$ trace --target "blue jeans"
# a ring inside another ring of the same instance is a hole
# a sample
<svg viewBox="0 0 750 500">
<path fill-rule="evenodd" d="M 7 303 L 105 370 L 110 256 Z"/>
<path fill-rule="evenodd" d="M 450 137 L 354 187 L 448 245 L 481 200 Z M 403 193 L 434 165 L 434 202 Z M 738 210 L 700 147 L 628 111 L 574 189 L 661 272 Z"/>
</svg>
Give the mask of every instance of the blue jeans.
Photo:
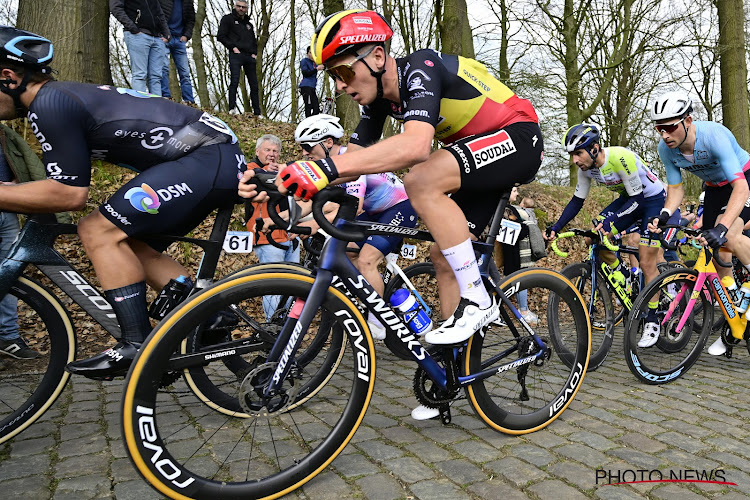
<svg viewBox="0 0 750 500">
<path fill-rule="evenodd" d="M 130 59 L 131 73 L 131 86 L 135 90 L 161 96 L 161 83 L 166 47 L 160 38 L 142 33 L 135 34 L 125 31 L 124 36 Z"/>
<path fill-rule="evenodd" d="M 182 42 L 179 37 L 173 37 L 165 44 L 165 60 L 161 80 L 161 95 L 167 98 L 171 98 L 171 94 L 169 86 L 169 58 L 170 52 L 175 64 L 179 79 L 181 92 L 182 101 L 190 103 L 194 103 L 193 89 L 191 84 L 189 63 L 186 48 L 186 42 Z"/>
<path fill-rule="evenodd" d="M 0 340 L 10 340 L 19 338 L 19 330 L 17 320 L 17 300 L 14 296 L 6 295 L 0 302 Z M 11 213 L 0 212 L 0 261 L 6 257 L 20 230 L 18 219 L 16 215 Z"/>
<path fill-rule="evenodd" d="M 295 250 L 291 242 L 281 244 L 287 246 L 286 250 L 279 249 L 270 244 L 256 246 L 252 249 L 256 254 L 260 263 L 279 262 L 286 262 L 299 263 L 300 253 L 300 245 L 297 245 Z M 280 299 L 280 295 L 265 295 L 263 298 L 263 307 L 267 322 L 270 319 L 278 304 Z"/>
</svg>

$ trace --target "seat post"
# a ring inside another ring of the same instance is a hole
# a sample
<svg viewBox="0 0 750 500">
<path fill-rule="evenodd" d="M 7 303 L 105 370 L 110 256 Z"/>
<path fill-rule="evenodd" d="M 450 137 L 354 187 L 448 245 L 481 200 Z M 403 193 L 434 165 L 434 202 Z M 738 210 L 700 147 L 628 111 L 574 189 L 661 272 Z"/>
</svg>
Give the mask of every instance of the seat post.
<svg viewBox="0 0 750 500">
<path fill-rule="evenodd" d="M 498 234 L 506 206 L 507 207 L 512 189 L 512 187 L 502 193 L 502 194 L 495 213 L 492 219 L 491 225 L 485 241 L 488 244 L 493 244 Z"/>
</svg>

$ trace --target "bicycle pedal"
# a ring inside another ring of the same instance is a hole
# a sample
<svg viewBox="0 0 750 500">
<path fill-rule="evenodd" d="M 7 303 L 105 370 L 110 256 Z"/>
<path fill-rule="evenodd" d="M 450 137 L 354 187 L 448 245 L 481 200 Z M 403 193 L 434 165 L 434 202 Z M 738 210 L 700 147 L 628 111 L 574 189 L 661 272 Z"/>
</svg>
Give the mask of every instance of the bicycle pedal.
<svg viewBox="0 0 750 500">
<path fill-rule="evenodd" d="M 439 408 L 440 414 L 440 419 L 443 425 L 447 425 L 451 423 L 452 419 L 451 413 L 450 406 L 447 406 Z"/>
<path fill-rule="evenodd" d="M 727 349 L 724 355 L 726 358 L 731 359 L 733 354 L 733 346 L 731 345 L 727 345 Z"/>
</svg>

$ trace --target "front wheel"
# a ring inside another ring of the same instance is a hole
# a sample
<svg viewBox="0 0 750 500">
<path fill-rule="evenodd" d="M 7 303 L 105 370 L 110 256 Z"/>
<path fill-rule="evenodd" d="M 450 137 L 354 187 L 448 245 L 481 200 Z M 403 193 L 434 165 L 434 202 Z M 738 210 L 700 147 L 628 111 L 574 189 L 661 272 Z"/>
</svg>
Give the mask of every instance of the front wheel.
<svg viewBox="0 0 750 500">
<path fill-rule="evenodd" d="M 673 269 L 661 275 L 651 282 L 635 300 L 624 339 L 624 348 L 627 365 L 636 378 L 647 384 L 658 385 L 674 381 L 685 373 L 696 362 L 702 351 L 711 332 L 714 308 L 708 289 L 695 290 L 698 272 L 691 269 Z M 646 322 L 657 322 L 660 326 L 660 333 L 656 343 L 647 347 L 639 347 Z M 659 301 L 656 311 L 650 311 L 648 303 Z M 694 296 L 696 300 L 691 306 L 689 300 Z"/>
<path fill-rule="evenodd" d="M 373 344 L 362 316 L 352 302 L 334 287 L 328 288 L 313 322 L 332 314 L 345 332 L 349 345 L 330 380 L 303 404 L 294 406 L 295 395 L 306 382 L 305 368 L 296 364 L 296 358 L 284 346 L 280 361 L 294 364 L 279 392 L 267 398 L 265 390 L 278 364 L 261 360 L 237 384 L 234 395 L 244 411 L 230 415 L 214 412 L 180 380 L 163 388 L 164 375 L 181 364 L 202 365 L 206 374 L 226 372 L 222 357 L 238 354 L 241 349 L 252 351 L 256 339 L 248 339 L 247 344 L 236 346 L 237 353 L 226 350 L 197 358 L 193 354 L 175 355 L 183 341 L 215 312 L 236 304 L 247 304 L 246 314 L 262 317 L 263 309 L 257 298 L 269 294 L 300 298 L 309 296 L 314 278 L 293 273 L 269 272 L 234 277 L 220 282 L 191 298 L 156 327 L 134 361 L 127 379 L 123 400 L 123 434 L 127 451 L 140 474 L 159 492 L 173 498 L 276 498 L 301 486 L 326 468 L 345 447 L 362 421 L 374 388 L 375 363 Z M 306 335 L 295 328 L 293 335 Z"/>
<path fill-rule="evenodd" d="M 499 285 L 503 293 L 515 295 L 526 290 L 530 310 L 539 316 L 532 329 L 545 345 L 541 348 L 515 316 L 510 314 L 511 324 L 503 326 L 495 324 L 484 332 L 475 334 L 468 342 L 462 375 L 466 376 L 495 371 L 487 378 L 480 377 L 466 388 L 467 397 L 478 416 L 489 426 L 503 433 L 524 434 L 543 428 L 556 419 L 568 406 L 579 390 L 587 368 L 591 344 L 591 334 L 589 318 L 581 295 L 565 277 L 553 271 L 539 268 L 533 268 L 512 273 Z M 546 314 L 548 297 L 556 296 L 555 321 L 561 322 L 557 327 L 564 333 L 565 347 L 564 353 L 551 330 L 552 316 Z"/>
</svg>

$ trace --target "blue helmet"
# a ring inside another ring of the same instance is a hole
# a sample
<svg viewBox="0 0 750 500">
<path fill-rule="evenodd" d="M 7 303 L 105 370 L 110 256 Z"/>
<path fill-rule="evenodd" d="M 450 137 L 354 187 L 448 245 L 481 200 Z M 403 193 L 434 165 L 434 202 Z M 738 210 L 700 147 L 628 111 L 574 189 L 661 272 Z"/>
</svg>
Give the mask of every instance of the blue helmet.
<svg viewBox="0 0 750 500">
<path fill-rule="evenodd" d="M 569 154 L 579 149 L 583 149 L 588 151 L 591 145 L 600 141 L 600 130 L 596 125 L 584 123 L 581 123 L 570 128 L 565 135 L 562 144 L 565 149 Z"/>
<path fill-rule="evenodd" d="M 29 68 L 41 70 L 45 68 L 52 62 L 53 56 L 53 45 L 49 40 L 33 33 L 8 26 L 0 26 L 0 65 L 4 62 L 12 62 Z"/>
</svg>

